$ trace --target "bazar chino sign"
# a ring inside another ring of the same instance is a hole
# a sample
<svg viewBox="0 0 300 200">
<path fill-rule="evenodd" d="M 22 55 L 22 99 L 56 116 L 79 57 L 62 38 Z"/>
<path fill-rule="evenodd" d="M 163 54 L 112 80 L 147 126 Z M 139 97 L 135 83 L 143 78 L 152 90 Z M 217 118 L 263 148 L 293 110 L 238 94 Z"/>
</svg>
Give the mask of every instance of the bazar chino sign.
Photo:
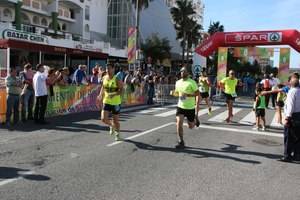
<svg viewBox="0 0 300 200">
<path fill-rule="evenodd" d="M 26 41 L 40 43 L 44 44 L 48 44 L 48 40 L 47 37 L 31 33 L 16 30 L 6 29 L 2 32 L 2 37 L 5 39 L 12 39 Z"/>
<path fill-rule="evenodd" d="M 282 42 L 282 33 L 280 32 L 267 32 L 259 33 L 254 32 L 252 33 L 241 33 L 225 34 L 225 43 L 237 43 L 235 44 L 248 42 L 255 43 L 259 43 L 257 44 L 264 43 L 278 43 Z"/>
</svg>

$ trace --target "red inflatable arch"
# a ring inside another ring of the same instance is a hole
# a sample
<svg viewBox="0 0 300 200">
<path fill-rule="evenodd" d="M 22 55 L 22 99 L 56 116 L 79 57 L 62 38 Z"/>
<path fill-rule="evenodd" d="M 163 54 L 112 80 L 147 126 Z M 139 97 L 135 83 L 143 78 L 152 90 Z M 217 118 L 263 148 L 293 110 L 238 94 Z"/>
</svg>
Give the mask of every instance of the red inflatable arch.
<svg viewBox="0 0 300 200">
<path fill-rule="evenodd" d="M 246 46 L 269 45 L 289 45 L 297 51 L 300 52 L 300 35 L 299 31 L 295 30 L 276 30 L 274 31 L 265 31 L 243 32 L 219 32 L 210 37 L 206 40 L 200 45 L 196 48 L 195 52 L 205 57 L 210 55 L 220 47 L 239 47 Z"/>
</svg>

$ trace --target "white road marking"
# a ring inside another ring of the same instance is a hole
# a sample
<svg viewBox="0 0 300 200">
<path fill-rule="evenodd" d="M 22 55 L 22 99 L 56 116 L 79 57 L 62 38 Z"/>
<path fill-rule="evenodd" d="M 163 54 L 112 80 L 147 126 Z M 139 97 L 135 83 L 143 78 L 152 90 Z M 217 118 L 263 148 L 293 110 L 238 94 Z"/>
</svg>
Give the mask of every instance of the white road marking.
<svg viewBox="0 0 300 200">
<path fill-rule="evenodd" d="M 36 173 L 33 171 L 27 171 L 25 172 L 19 172 L 19 176 L 15 178 L 8 179 L 1 181 L 0 182 L 0 187 L 5 185 L 19 180 L 24 178 L 25 177 L 27 176 L 25 175 L 31 175 Z"/>
<path fill-rule="evenodd" d="M 252 111 L 251 112 L 244 117 L 244 118 L 239 121 L 240 124 L 250 125 L 254 125 L 256 121 L 256 118 L 255 113 L 256 112 Z"/>
<path fill-rule="evenodd" d="M 278 123 L 277 122 L 277 115 L 275 112 L 275 114 L 272 121 L 270 125 L 270 127 L 272 127 L 279 128 L 284 126 Z M 283 111 L 282 114 L 282 119 L 285 119 L 285 116 Z"/>
<path fill-rule="evenodd" d="M 227 110 L 223 112 L 208 120 L 208 121 L 215 122 L 222 122 L 226 119 L 228 115 L 228 111 Z M 233 115 L 234 115 L 242 110 L 241 108 L 233 108 Z"/>
<path fill-rule="evenodd" d="M 142 136 L 155 131 L 166 127 L 172 125 L 176 124 L 175 122 L 172 122 L 165 124 L 161 126 L 148 130 L 132 136 L 126 138 L 123 140 L 129 140 Z M 118 141 L 114 142 L 110 144 L 107 145 L 107 147 L 111 147 L 116 145 L 119 144 L 123 143 L 123 141 Z"/>
<path fill-rule="evenodd" d="M 177 109 L 166 112 L 154 115 L 156 117 L 166 117 L 171 116 L 176 114 L 176 110 Z"/>
<path fill-rule="evenodd" d="M 208 114 L 208 108 L 206 109 L 200 109 L 199 113 L 198 111 L 198 116 L 202 116 L 203 115 Z M 221 107 L 216 106 L 212 106 L 212 111 L 214 111 L 220 109 Z"/>
<path fill-rule="evenodd" d="M 278 137 L 283 138 L 283 134 L 273 132 L 263 131 L 258 131 L 248 130 L 232 128 L 224 127 L 220 127 L 205 125 L 200 125 L 200 126 L 196 128 L 194 128 L 198 130 L 202 128 L 204 129 L 219 130 L 221 131 L 218 133 L 223 133 L 222 131 L 230 132 L 243 133 L 247 133 L 257 135 L 270 136 L 274 137 Z M 183 124 L 188 127 L 188 124 L 186 123 Z"/>
<path fill-rule="evenodd" d="M 157 107 L 159 108 L 153 108 L 145 110 L 140 111 L 136 112 L 140 114 L 145 114 L 154 112 L 159 111 L 165 110 L 168 108 Z"/>
</svg>

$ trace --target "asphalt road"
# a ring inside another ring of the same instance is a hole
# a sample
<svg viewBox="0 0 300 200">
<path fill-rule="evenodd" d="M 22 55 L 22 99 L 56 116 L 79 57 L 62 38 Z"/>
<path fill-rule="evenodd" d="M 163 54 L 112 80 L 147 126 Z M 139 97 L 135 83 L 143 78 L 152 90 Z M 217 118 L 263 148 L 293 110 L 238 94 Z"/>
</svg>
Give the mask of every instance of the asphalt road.
<svg viewBox="0 0 300 200">
<path fill-rule="evenodd" d="M 274 110 L 267 110 L 267 122 L 271 125 L 266 132 L 253 131 L 251 123 L 251 110 L 246 108 L 237 108 L 233 123 L 225 124 L 222 120 L 224 107 L 215 105 L 213 115 L 209 116 L 205 110 L 200 113 L 201 127 L 192 130 L 184 129 L 187 149 L 183 150 L 175 150 L 174 146 L 176 142 L 175 111 L 174 106 L 143 109 L 136 111 L 123 113 L 121 125 L 123 142 L 114 142 L 113 138 L 108 134 L 108 129 L 99 122 L 97 112 L 84 113 L 52 118 L 48 120 L 52 123 L 45 126 L 37 126 L 33 123 L 19 124 L 14 131 L 9 131 L 1 126 L 0 133 L 0 200 L 100 200 L 104 199 L 115 200 L 169 200 L 178 199 L 182 200 L 249 199 L 300 199 L 300 169 L 299 164 L 278 162 L 283 150 L 282 128 L 272 127 L 274 116 Z"/>
</svg>

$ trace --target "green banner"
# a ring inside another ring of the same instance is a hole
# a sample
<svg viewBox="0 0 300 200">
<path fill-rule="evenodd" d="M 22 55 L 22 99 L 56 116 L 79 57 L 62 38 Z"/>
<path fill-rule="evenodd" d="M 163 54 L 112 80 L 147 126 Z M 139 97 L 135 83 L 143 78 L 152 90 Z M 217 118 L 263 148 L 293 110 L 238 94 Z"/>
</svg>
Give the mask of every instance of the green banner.
<svg viewBox="0 0 300 200">
<path fill-rule="evenodd" d="M 217 80 L 219 81 L 226 77 L 227 65 L 228 49 L 229 48 L 223 47 L 219 47 L 218 54 L 218 67 Z"/>
<path fill-rule="evenodd" d="M 280 51 L 280 58 L 279 63 L 278 78 L 282 81 L 280 82 L 286 83 L 288 80 L 289 75 L 290 59 L 290 48 L 281 48 Z"/>
</svg>

